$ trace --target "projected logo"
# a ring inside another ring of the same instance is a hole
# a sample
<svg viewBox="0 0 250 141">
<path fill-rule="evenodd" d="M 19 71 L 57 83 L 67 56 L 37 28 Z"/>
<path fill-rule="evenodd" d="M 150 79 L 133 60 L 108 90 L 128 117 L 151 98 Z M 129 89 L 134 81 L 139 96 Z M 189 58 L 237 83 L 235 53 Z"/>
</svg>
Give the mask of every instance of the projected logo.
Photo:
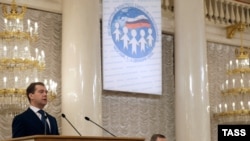
<svg viewBox="0 0 250 141">
<path fill-rule="evenodd" d="M 155 25 L 153 21 L 145 10 L 138 8 L 140 7 L 129 6 L 127 5 L 124 7 L 121 6 L 117 8 L 118 9 L 114 12 L 113 16 L 110 21 L 110 31 L 112 38 L 114 44 L 116 49 L 125 56 L 126 56 L 132 59 L 139 60 L 143 60 L 150 56 L 151 56 L 152 52 L 155 47 L 156 40 L 157 36 Z"/>
</svg>

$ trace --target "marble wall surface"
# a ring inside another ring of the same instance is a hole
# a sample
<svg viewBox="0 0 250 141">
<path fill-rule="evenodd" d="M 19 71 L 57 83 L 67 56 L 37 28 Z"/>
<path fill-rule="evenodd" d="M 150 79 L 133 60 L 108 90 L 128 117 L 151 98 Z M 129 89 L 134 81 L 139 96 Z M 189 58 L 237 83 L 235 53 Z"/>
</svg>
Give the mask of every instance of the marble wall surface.
<svg viewBox="0 0 250 141">
<path fill-rule="evenodd" d="M 151 135 L 155 133 L 160 133 L 166 135 L 169 141 L 175 141 L 175 130 L 174 119 L 175 117 L 174 108 L 174 57 L 173 36 L 171 35 L 163 34 L 162 39 L 162 65 L 163 83 L 163 94 L 159 96 L 153 95 L 144 94 L 128 93 L 120 92 L 104 91 L 102 101 L 103 99 L 103 126 L 113 133 L 118 136 L 127 136 L 144 137 L 148 141 Z M 108 135 L 108 134 L 104 132 L 104 135 Z"/>
</svg>

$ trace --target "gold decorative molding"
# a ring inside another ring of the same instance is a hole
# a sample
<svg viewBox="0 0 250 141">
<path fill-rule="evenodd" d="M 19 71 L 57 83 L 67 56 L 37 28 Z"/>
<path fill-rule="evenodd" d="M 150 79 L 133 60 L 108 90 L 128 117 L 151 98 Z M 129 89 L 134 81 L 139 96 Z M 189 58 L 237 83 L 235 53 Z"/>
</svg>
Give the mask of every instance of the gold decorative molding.
<svg viewBox="0 0 250 141">
<path fill-rule="evenodd" d="M 11 7 L 9 12 L 8 9 L 5 4 L 4 6 L 3 4 L 2 10 L 3 16 L 7 19 L 23 19 L 24 16 L 26 12 L 26 8 L 27 10 L 26 6 L 22 6 L 22 10 L 20 11 L 18 10 L 18 6 L 16 4 L 15 0 L 13 0 L 11 4 Z"/>
<path fill-rule="evenodd" d="M 229 39 L 233 38 L 237 30 L 238 31 L 243 32 L 245 30 L 246 26 L 247 25 L 243 23 L 239 23 L 234 25 L 229 26 L 226 28 L 227 32 L 227 38 L 231 38 Z"/>
</svg>

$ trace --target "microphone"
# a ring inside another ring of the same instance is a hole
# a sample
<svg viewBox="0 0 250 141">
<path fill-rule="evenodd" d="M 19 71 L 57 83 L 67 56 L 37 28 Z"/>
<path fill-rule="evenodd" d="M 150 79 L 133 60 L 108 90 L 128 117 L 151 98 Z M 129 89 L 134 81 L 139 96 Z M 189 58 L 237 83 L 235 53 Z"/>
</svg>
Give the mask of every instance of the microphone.
<svg viewBox="0 0 250 141">
<path fill-rule="evenodd" d="M 85 117 L 85 120 L 89 121 L 93 123 L 104 130 L 108 133 L 112 135 L 113 137 L 117 137 L 116 136 L 104 128 L 93 121 L 88 117 Z"/>
<path fill-rule="evenodd" d="M 62 115 L 61 113 L 62 117 L 66 119 L 67 121 L 74 129 L 80 136 L 82 136 L 79 132 L 72 124 L 66 117 L 65 114 L 62 113 Z"/>
</svg>

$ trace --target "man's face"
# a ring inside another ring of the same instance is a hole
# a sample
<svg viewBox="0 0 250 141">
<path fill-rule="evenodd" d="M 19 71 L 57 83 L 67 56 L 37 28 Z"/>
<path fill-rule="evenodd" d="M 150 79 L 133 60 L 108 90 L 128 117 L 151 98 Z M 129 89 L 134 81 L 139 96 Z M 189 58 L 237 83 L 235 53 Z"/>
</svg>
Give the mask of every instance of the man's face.
<svg viewBox="0 0 250 141">
<path fill-rule="evenodd" d="M 167 141 L 166 138 L 160 138 L 158 137 L 156 141 Z"/>
<path fill-rule="evenodd" d="M 35 88 L 35 92 L 32 94 L 31 92 L 29 95 L 31 101 L 31 105 L 35 106 L 36 107 L 41 109 L 44 108 L 44 107 L 47 103 L 47 90 L 44 86 L 40 85 L 36 85 Z"/>
</svg>

